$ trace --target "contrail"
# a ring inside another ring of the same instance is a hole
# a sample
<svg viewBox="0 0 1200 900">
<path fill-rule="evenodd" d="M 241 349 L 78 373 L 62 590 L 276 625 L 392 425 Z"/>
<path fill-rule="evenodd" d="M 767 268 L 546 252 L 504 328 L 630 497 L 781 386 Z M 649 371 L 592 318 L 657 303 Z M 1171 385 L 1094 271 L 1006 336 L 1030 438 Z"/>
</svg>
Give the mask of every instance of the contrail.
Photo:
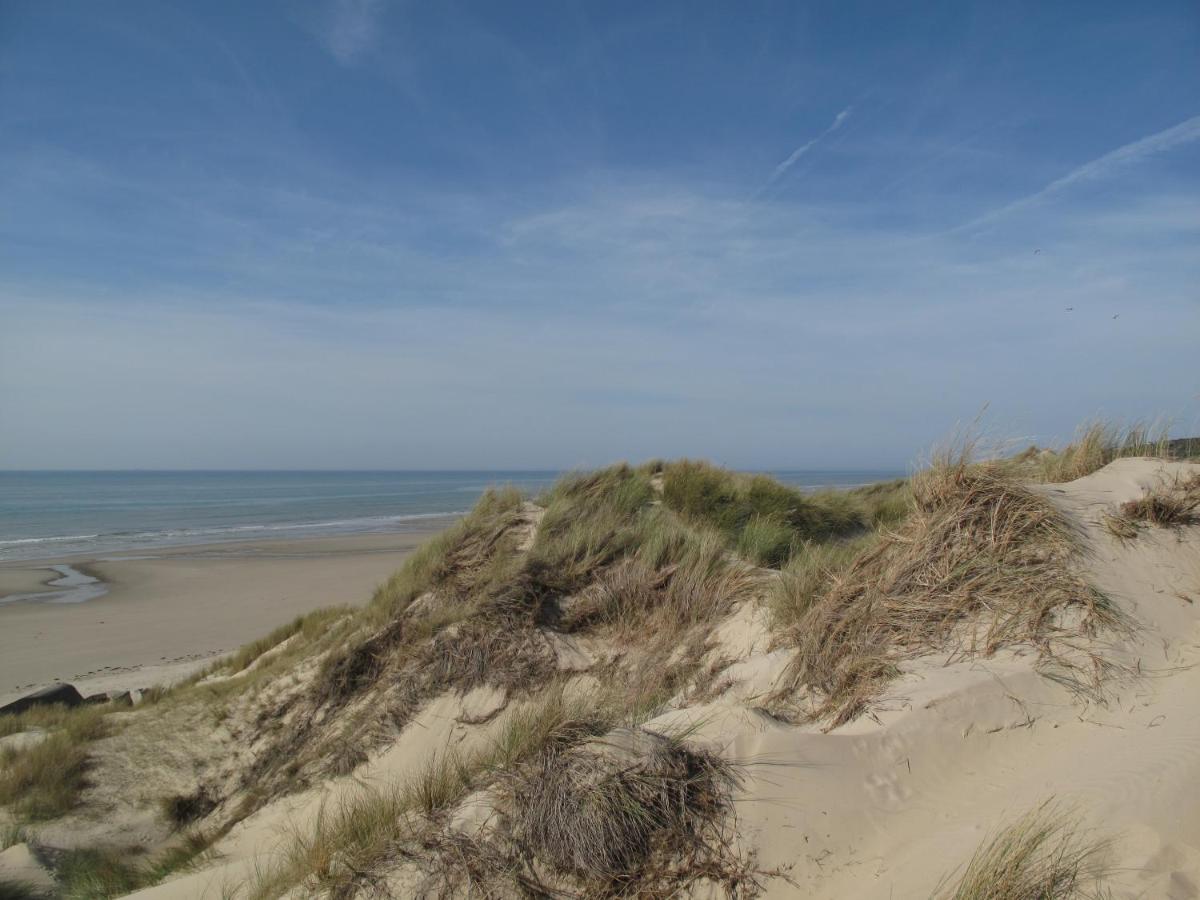
<svg viewBox="0 0 1200 900">
<path fill-rule="evenodd" d="M 817 136 L 803 144 L 795 150 L 775 168 L 767 181 L 760 190 L 764 190 L 776 182 L 806 153 L 814 146 L 830 134 L 839 129 L 852 112 L 852 107 L 848 106 L 837 114 L 831 125 Z"/>
<path fill-rule="evenodd" d="M 1080 166 L 1063 176 L 1051 182 L 1037 192 L 985 214 L 959 227 L 955 231 L 972 229 L 1039 202 L 1043 199 L 1077 183 L 1096 180 L 1107 177 L 1120 168 L 1137 163 L 1148 157 L 1200 139 L 1200 116 L 1194 116 L 1172 127 L 1120 147 Z"/>
</svg>

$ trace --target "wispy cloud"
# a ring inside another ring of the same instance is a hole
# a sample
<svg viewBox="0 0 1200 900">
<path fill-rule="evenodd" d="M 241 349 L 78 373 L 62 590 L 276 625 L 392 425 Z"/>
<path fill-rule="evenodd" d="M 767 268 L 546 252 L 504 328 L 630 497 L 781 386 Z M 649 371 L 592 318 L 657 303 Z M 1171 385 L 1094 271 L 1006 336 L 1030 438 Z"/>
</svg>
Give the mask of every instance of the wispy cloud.
<svg viewBox="0 0 1200 900">
<path fill-rule="evenodd" d="M 775 168 L 762 189 L 765 190 L 777 182 L 811 149 L 829 135 L 838 130 L 851 115 L 852 107 L 848 106 L 836 115 L 831 125 L 818 135 L 798 147 L 784 160 Z"/>
<path fill-rule="evenodd" d="M 1032 206 L 1076 184 L 1104 179 L 1115 175 L 1122 169 L 1174 148 L 1200 140 L 1200 116 L 1194 116 L 1176 125 L 1120 147 L 1080 166 L 1034 193 L 985 214 L 967 223 L 956 230 L 970 230 L 990 223 L 1012 213 Z"/>
<path fill-rule="evenodd" d="M 329 22 L 324 38 L 329 49 L 336 59 L 344 65 L 351 65 L 376 43 L 383 4 L 382 0 L 334 0 Z"/>
<path fill-rule="evenodd" d="M 1002 234 L 975 244 L 895 227 L 859 228 L 854 210 L 816 204 L 771 204 L 741 217 L 739 195 L 703 183 L 632 180 L 626 171 L 534 201 L 519 213 L 504 199 L 461 197 L 405 181 L 386 185 L 373 173 L 324 172 L 305 171 L 306 191 L 282 193 L 252 176 L 223 192 L 204 181 L 189 186 L 186 217 L 148 215 L 146 227 L 117 218 L 98 244 L 99 221 L 77 223 L 88 243 L 67 244 L 60 229 L 71 218 L 52 204 L 49 237 L 86 263 L 19 282 L 18 266 L 0 266 L 0 422 L 6 424 L 0 466 L 331 467 L 558 467 L 692 453 L 743 466 L 873 465 L 906 460 L 956 417 L 974 415 L 983 399 L 1031 432 L 1076 419 L 1081 409 L 1133 417 L 1152 395 L 1156 409 L 1179 411 L 1196 392 L 1188 354 L 1194 341 L 1194 190 L 1074 218 L 1068 208 L 1050 210 L 1059 239 L 1053 259 L 1012 250 Z M 1129 358 L 1122 371 L 1044 391 L 1046 373 L 1078 369 L 1099 353 Z M 10 195 L 20 211 L 47 207 L 57 190 L 40 181 Z M 133 281 L 106 280 L 92 261 L 101 255 L 138 274 Z M 854 378 L 828 382 L 850 356 L 856 360 Z M 1 233 L 10 259 L 23 247 Z M 184 259 L 191 282 L 168 262 Z"/>
</svg>

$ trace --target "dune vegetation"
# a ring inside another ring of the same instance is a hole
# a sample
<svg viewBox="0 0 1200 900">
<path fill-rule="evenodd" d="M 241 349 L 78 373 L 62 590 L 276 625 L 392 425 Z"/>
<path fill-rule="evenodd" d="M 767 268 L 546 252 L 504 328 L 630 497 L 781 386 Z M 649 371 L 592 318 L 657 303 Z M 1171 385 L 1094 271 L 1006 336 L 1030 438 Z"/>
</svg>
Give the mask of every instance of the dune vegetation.
<svg viewBox="0 0 1200 900">
<path fill-rule="evenodd" d="M 1089 836 L 1080 829 L 1069 811 L 1048 801 L 989 838 L 970 860 L 959 877 L 935 894 L 935 900 L 1077 900 L 1102 897 L 1102 858 L 1108 847 L 1108 841 Z"/>
<path fill-rule="evenodd" d="M 736 797 L 744 764 L 663 719 L 664 712 L 704 704 L 728 689 L 739 651 L 727 634 L 763 634 L 759 653 L 781 660 L 778 678 L 746 707 L 772 722 L 828 730 L 856 720 L 920 657 L 988 658 L 1004 648 L 1025 647 L 1040 670 L 1083 697 L 1100 698 L 1115 667 L 1098 638 L 1129 633 L 1136 624 L 1082 572 L 1078 530 L 1037 485 L 1085 476 L 1124 456 L 1171 453 L 1167 444 L 1144 433 L 1091 426 L 1068 448 L 978 462 L 968 442 L 904 480 L 848 490 L 803 492 L 765 476 L 740 474 L 698 461 L 657 462 L 568 475 L 538 498 L 507 489 L 490 490 L 464 519 L 420 548 L 362 609 L 330 608 L 297 619 L 134 709 L 40 710 L 0 720 L 0 734 L 46 730 L 47 738 L 0 755 L 0 801 L 13 823 L 9 842 L 38 846 L 40 821 L 68 827 L 98 805 L 126 802 L 103 793 L 104 780 L 163 766 L 160 742 L 183 740 L 190 755 L 137 814 L 158 824 L 140 845 L 109 842 L 50 855 L 64 897 L 114 897 L 216 859 L 224 836 L 290 797 L 305 797 L 344 782 L 268 856 L 222 888 L 231 897 L 333 896 L 670 896 L 701 886 L 740 898 L 787 872 L 764 869 L 738 835 Z M 1072 831 L 1038 813 L 988 843 L 944 897 L 1067 897 L 1093 852 L 1074 843 Z M 401 739 L 431 727 L 427 711 L 445 701 L 457 739 L 434 747 L 417 768 L 389 781 L 366 777 Z M 1134 525 L 1191 522 L 1200 482 L 1194 477 L 1158 488 L 1116 513 Z"/>
<path fill-rule="evenodd" d="M 24 749 L 5 749 L 0 752 L 0 805 L 9 807 L 19 819 L 35 822 L 59 817 L 71 810 L 77 801 L 87 768 L 87 744 L 104 734 L 106 725 L 101 709 L 92 708 L 68 712 L 60 709 L 28 711 L 7 724 L 11 728 L 38 722 L 42 727 L 54 726 L 46 738 Z"/>
<path fill-rule="evenodd" d="M 1040 646 L 1047 657 L 1054 657 L 1053 637 L 1060 628 L 1056 614 L 1075 606 L 1084 613 L 1069 630 L 1080 635 L 1123 626 L 1120 615 L 1107 598 L 1070 567 L 1076 546 L 1066 521 L 1047 499 L 1018 482 L 1002 463 L 972 463 L 966 451 L 944 458 L 912 479 L 910 515 L 843 568 L 835 583 L 796 620 L 791 633 L 798 650 L 785 693 L 793 696 L 801 689 L 816 701 L 811 714 L 840 725 L 857 715 L 897 670 L 898 663 L 906 657 L 954 643 L 962 654 L 990 655 L 1004 645 L 1023 642 Z M 1080 685 L 1096 691 L 1095 676 L 1102 668 L 1058 660 L 1092 681 Z"/>
</svg>

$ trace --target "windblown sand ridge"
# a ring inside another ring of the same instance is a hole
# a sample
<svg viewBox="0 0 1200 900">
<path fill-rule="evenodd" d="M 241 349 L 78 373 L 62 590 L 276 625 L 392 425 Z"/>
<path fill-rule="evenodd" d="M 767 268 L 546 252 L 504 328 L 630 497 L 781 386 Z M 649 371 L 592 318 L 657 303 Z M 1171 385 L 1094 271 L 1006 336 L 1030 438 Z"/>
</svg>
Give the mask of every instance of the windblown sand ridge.
<svg viewBox="0 0 1200 900">
<path fill-rule="evenodd" d="M 145 709 L 111 714 L 113 732 L 87 745 L 90 766 L 78 806 L 53 822 L 25 826 L 24 842 L 45 862 L 84 845 L 147 862 L 191 835 L 200 856 L 137 897 L 684 895 L 872 898 L 954 896 L 955 879 L 988 836 L 1053 799 L 1106 844 L 1087 860 L 1078 888 L 1090 890 L 1098 873 L 1114 897 L 1200 897 L 1200 723 L 1193 714 L 1200 682 L 1200 525 L 1138 526 L 1133 537 L 1116 535 L 1105 520 L 1124 503 L 1193 478 L 1197 464 L 1131 457 L 1065 484 L 1020 486 L 1013 471 L 989 471 L 983 487 L 966 463 L 915 482 L 911 512 L 894 516 L 868 498 L 818 498 L 803 506 L 761 484 L 709 481 L 685 465 L 612 470 L 567 482 L 538 503 L 499 494 L 409 563 L 365 612 L 315 615 Z M 870 677 L 824 678 L 804 665 L 803 630 L 830 619 L 875 564 L 890 575 L 889 590 L 865 600 L 879 606 L 863 635 L 891 635 L 898 611 L 917 616 L 922 631 L 839 656 L 831 664 Z M 814 546 L 855 547 L 851 563 L 822 569 L 821 588 L 792 611 L 778 599 L 782 579 L 799 578 Z M 931 534 L 988 558 L 989 567 L 912 565 L 900 555 L 933 545 Z M 1062 593 L 1046 604 L 1004 592 L 1012 584 L 1049 585 Z"/>
</svg>

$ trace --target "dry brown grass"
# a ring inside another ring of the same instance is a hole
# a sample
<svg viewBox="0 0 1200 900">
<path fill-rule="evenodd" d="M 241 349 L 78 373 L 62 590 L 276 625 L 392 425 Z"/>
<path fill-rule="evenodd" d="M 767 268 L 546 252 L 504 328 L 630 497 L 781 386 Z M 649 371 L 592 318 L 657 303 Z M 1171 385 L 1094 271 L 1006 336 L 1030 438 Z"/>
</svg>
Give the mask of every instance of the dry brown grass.
<svg viewBox="0 0 1200 900">
<path fill-rule="evenodd" d="M 1200 472 L 1185 477 L 1177 476 L 1168 483 L 1162 484 L 1152 490 L 1146 490 L 1142 497 L 1120 504 L 1120 518 L 1129 523 L 1143 522 L 1159 527 L 1174 527 L 1193 524 L 1200 520 Z"/>
<path fill-rule="evenodd" d="M 1129 518 L 1119 514 L 1105 512 L 1102 517 L 1102 524 L 1111 535 L 1121 541 L 1131 541 L 1139 535 L 1139 529 L 1136 523 Z"/>
<path fill-rule="evenodd" d="M 688 746 L 682 736 L 666 736 L 632 725 L 597 737 L 592 733 L 558 734 L 529 748 L 540 750 L 526 763 L 498 771 L 498 787 L 489 792 L 495 813 L 488 828 L 473 836 L 447 828 L 432 828 L 410 847 L 408 858 L 417 862 L 424 877 L 420 896 L 543 897 L 582 898 L 679 896 L 699 882 L 732 898 L 754 896 L 762 873 L 735 846 L 731 794 L 739 779 L 735 768 L 710 752 Z"/>
<path fill-rule="evenodd" d="M 671 511 L 651 506 L 638 512 L 629 522 L 628 547 L 615 561 L 591 571 L 584 587 L 560 603 L 554 626 L 570 632 L 598 628 L 611 638 L 645 644 L 651 635 L 657 640 L 676 639 L 689 630 L 714 621 L 728 612 L 734 603 L 750 598 L 758 589 L 763 577 L 728 551 L 726 537 L 711 528 L 686 523 Z"/>
<path fill-rule="evenodd" d="M 790 691 L 807 691 L 814 716 L 829 717 L 835 726 L 858 715 L 897 671 L 904 659 L 952 645 L 955 653 L 986 655 L 1005 645 L 1031 642 L 1050 654 L 1050 638 L 1063 632 L 1056 615 L 1068 606 L 1081 609 L 1083 631 L 1118 624 L 1118 617 L 1104 597 L 1069 566 L 1075 540 L 1065 521 L 1044 498 L 1018 483 L 1004 465 L 970 463 L 970 447 L 943 459 L 913 480 L 914 511 L 895 532 L 886 533 L 875 548 L 860 556 L 828 592 L 799 619 L 792 634 L 799 650 L 790 671 Z"/>
<path fill-rule="evenodd" d="M 878 532 L 871 532 L 858 538 L 848 540 L 806 544 L 791 558 L 772 585 L 768 598 L 772 627 L 781 631 L 795 628 L 803 617 L 844 575 L 857 559 L 877 545 L 882 535 Z"/>
<path fill-rule="evenodd" d="M 551 746 L 569 744 L 604 732 L 620 710 L 615 697 L 568 692 L 559 681 L 548 686 L 539 698 L 514 705 L 494 741 L 472 752 L 448 751 L 431 758 L 411 779 L 375 790 L 365 787 L 340 802 L 323 806 L 311 828 L 293 830 L 279 859 L 261 871 L 244 888 L 249 900 L 269 900 L 301 888 L 304 895 L 323 891 L 332 896 L 350 896 L 398 860 L 417 855 L 430 862 L 444 842 L 435 840 L 441 816 L 475 787 L 493 781 L 500 771 L 515 767 Z"/>
<path fill-rule="evenodd" d="M 513 575 L 516 563 L 514 527 L 521 521 L 523 500 L 516 490 L 486 493 L 473 512 L 451 530 L 434 539 L 406 562 L 405 566 L 379 591 L 366 615 L 366 633 L 336 650 L 325 661 L 314 689 L 318 705 L 342 705 L 358 692 L 374 684 L 401 648 L 410 648 L 437 635 L 477 613 L 490 603 L 495 611 L 503 607 L 503 592 Z M 415 600 L 425 594 L 436 595 L 436 603 L 414 615 L 404 615 Z"/>
<path fill-rule="evenodd" d="M 622 466 L 594 476 L 570 478 L 556 487 L 531 549 L 533 512 L 516 492 L 490 492 L 463 522 L 414 558 L 384 589 L 351 637 L 327 655 L 307 695 L 296 701 L 304 713 L 292 716 L 246 777 L 274 791 L 291 789 L 315 774 L 327 773 L 326 762 L 342 772 L 353 759 L 327 759 L 328 736 L 336 732 L 341 743 L 351 738 L 344 726 L 330 726 L 341 710 L 369 691 L 380 694 L 374 718 L 354 714 L 361 722 L 359 743 L 369 746 L 399 729 L 430 697 L 447 690 L 466 691 L 486 683 L 515 695 L 539 689 L 556 674 L 557 662 L 544 633 L 556 623 L 558 592 L 577 581 L 586 582 L 626 548 L 636 534 L 638 518 L 649 495 L 647 477 Z"/>
<path fill-rule="evenodd" d="M 521 523 L 524 514 L 522 494 L 514 488 L 486 491 L 472 511 L 455 525 L 424 543 L 376 593 L 363 615 L 367 627 L 378 627 L 392 622 L 418 598 L 435 589 L 448 600 L 470 598 L 472 594 L 501 577 L 494 567 L 509 556 L 511 531 Z"/>
<path fill-rule="evenodd" d="M 1097 421 L 1086 424 L 1080 428 L 1074 441 L 1065 448 L 1040 452 L 1028 452 L 1014 460 L 1024 477 L 1045 482 L 1056 483 L 1068 482 L 1092 473 L 1118 458 L 1131 457 L 1171 458 L 1171 446 L 1166 425 L 1150 426 L 1138 423 L 1128 426 Z"/>
<path fill-rule="evenodd" d="M 722 858 L 727 852 L 727 837 L 721 826 L 731 806 L 730 795 L 737 778 L 731 767 L 718 757 L 674 739 L 636 728 L 611 733 L 603 738 L 565 749 L 552 747 L 510 781 L 513 837 L 542 863 L 608 893 L 619 894 L 636 885 L 644 890 L 655 866 L 664 866 L 667 860 L 693 859 L 695 871 L 708 875 L 714 868 L 707 858 Z"/>
<path fill-rule="evenodd" d="M 935 900 L 1098 900 L 1109 895 L 1103 891 L 1099 861 L 1107 847 L 1107 842 L 1088 839 L 1062 810 L 1051 804 L 1043 805 L 993 836 L 973 856 L 962 875 L 953 884 L 940 887 L 935 893 Z"/>
</svg>

